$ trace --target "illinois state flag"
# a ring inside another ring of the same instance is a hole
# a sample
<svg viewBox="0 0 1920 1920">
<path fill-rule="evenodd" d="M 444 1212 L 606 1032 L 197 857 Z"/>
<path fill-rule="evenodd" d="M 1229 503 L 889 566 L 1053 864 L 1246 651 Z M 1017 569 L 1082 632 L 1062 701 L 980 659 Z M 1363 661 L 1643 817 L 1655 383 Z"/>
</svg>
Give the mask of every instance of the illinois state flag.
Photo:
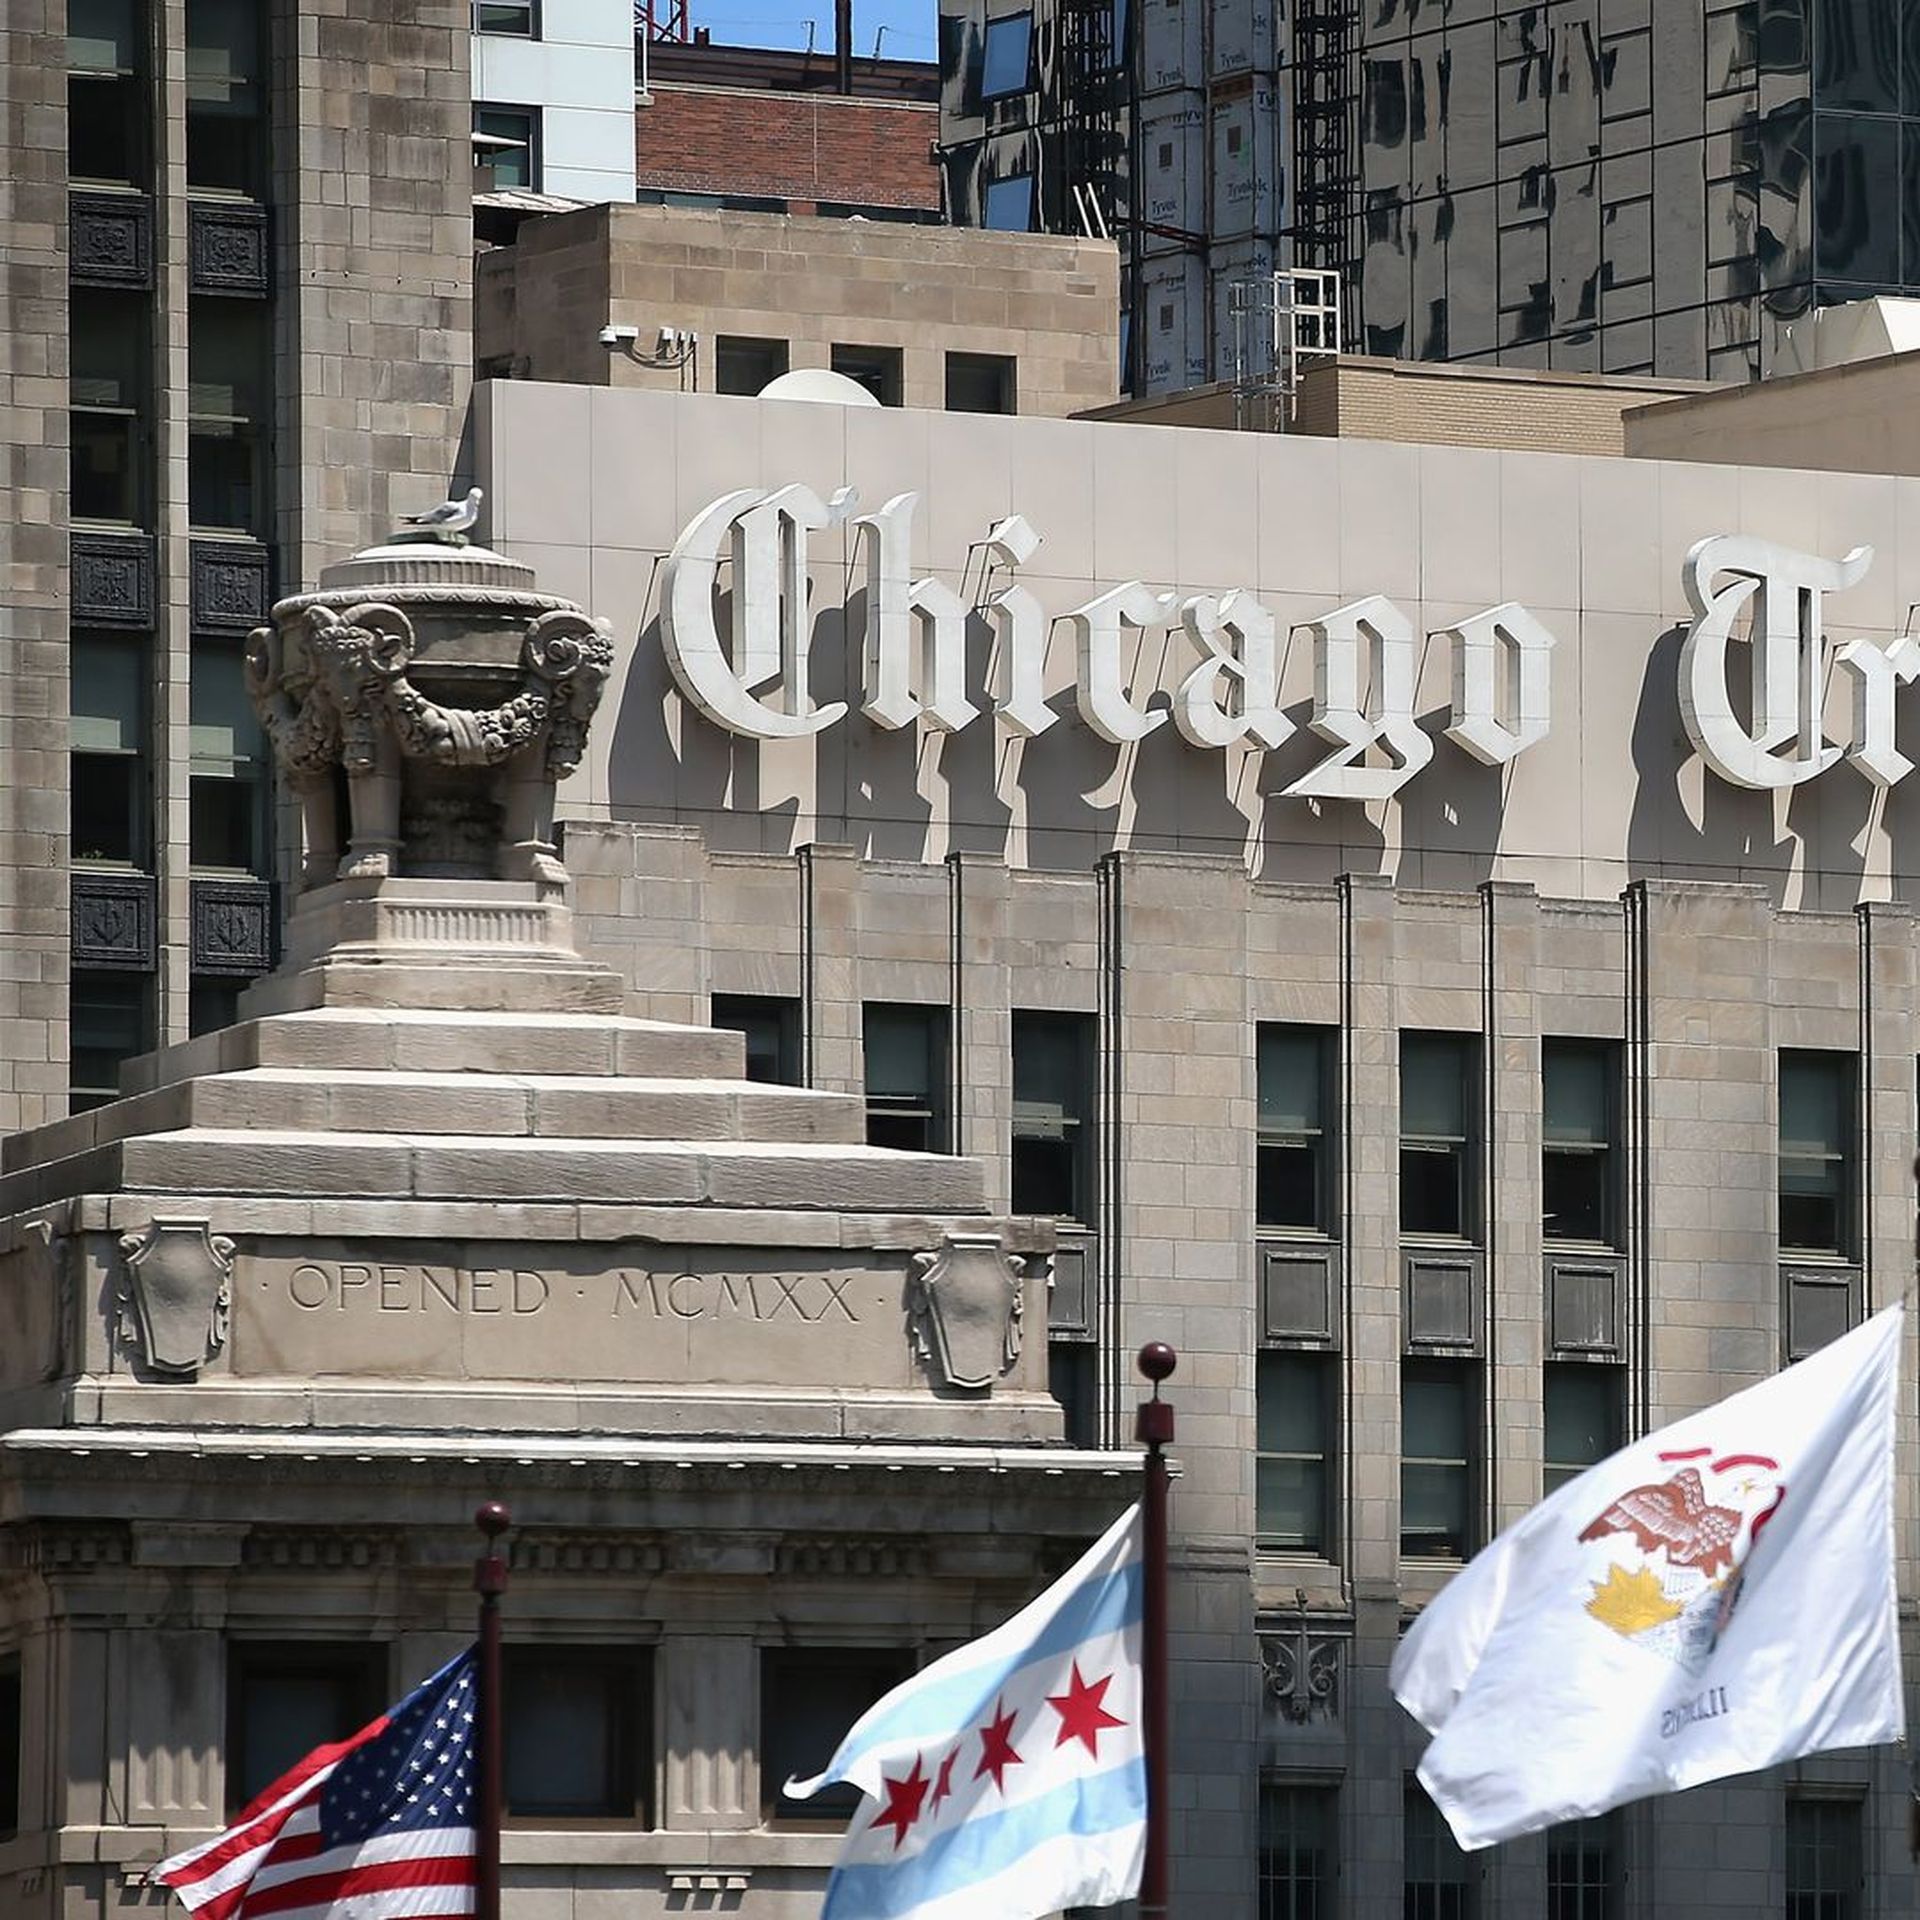
<svg viewBox="0 0 1920 1920">
<path fill-rule="evenodd" d="M 474 1822 L 477 1682 L 475 1653 L 470 1648 L 349 1740 L 320 1747 L 260 1793 L 221 1835 L 159 1864 L 147 1877 L 170 1886 L 199 1920 L 399 1920 L 406 1916 L 466 1915 L 475 1911 L 476 1835 Z"/>
<path fill-rule="evenodd" d="M 1403 1641 L 1390 1673 L 1395 1696 L 1434 1735 L 1418 1774 L 1464 1848 L 1476 1848 L 1618 1805 L 1830 1748 L 1893 1741 L 1903 1736 L 1894 1557 L 1894 1429 L 1902 1312 L 1897 1305 L 1786 1371 L 1628 1447 L 1565 1485 L 1473 1560 L 1425 1611 Z"/>
<path fill-rule="evenodd" d="M 1114 1904 L 1137 1892 L 1145 1847 L 1146 1795 L 1140 1673 L 1143 1585 L 1138 1507 L 1129 1510 L 1063 1578 L 1000 1628 L 934 1663 L 868 1709 L 819 1776 L 786 1789 L 802 1799 L 831 1782 L 852 1782 L 866 1795 L 849 1826 L 827 1890 L 821 1920 L 1036 1920 L 1066 1907 Z"/>
</svg>

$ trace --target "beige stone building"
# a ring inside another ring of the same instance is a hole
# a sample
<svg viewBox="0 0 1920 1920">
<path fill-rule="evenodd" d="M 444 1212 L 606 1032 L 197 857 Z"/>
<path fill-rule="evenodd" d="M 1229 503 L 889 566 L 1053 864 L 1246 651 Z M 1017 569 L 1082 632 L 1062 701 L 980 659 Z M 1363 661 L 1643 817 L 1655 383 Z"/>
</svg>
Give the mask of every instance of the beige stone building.
<svg viewBox="0 0 1920 1920">
<path fill-rule="evenodd" d="M 753 1072 L 864 1097 L 873 1139 L 933 1144 L 985 1161 L 992 1205 L 1057 1217 L 1050 1315 L 1054 1388 L 1083 1442 L 1121 1442 L 1132 1397 L 1125 1356 L 1150 1336 L 1181 1349 L 1176 1754 L 1181 1898 L 1235 1913 L 1669 1915 L 1871 1911 L 1909 1898 L 1905 1763 L 1896 1751 L 1835 1755 L 1463 1859 L 1410 1782 L 1419 1746 L 1383 1679 L 1403 1622 L 1473 1548 L 1592 1458 L 1779 1366 L 1909 1284 L 1916 1085 L 1913 799 L 1839 686 L 1799 746 L 1700 718 L 1745 653 L 1689 599 L 1689 554 L 1716 536 L 1692 588 L 1717 605 L 1760 565 L 1809 578 L 1859 547 L 1850 585 L 1810 591 L 1799 649 L 1897 648 L 1920 588 L 1910 480 L 1436 445 L 894 413 L 498 382 L 477 395 L 477 462 L 494 487 L 491 537 L 612 620 L 614 721 L 562 800 L 585 937 L 652 1017 L 739 1024 Z M 776 603 L 725 529 L 757 513 L 811 593 Z M 914 501 L 891 566 L 921 612 L 887 598 L 879 510 L 904 494 Z M 745 684 L 728 649 L 754 630 L 786 665 Z M 1329 710 L 1327 661 L 1353 664 L 1358 711 Z M 1503 662 L 1479 684 L 1460 657 L 1479 635 Z"/>
<path fill-rule="evenodd" d="M 237 988 L 272 960 L 273 827 L 263 749 L 236 690 L 239 647 L 277 593 L 397 514 L 440 499 L 464 420 L 470 365 L 467 7 L 421 4 L 399 16 L 198 0 L 38 0 L 8 9 L 4 66 L 8 373 L 4 721 L 7 763 L 0 835 L 8 959 L 0 1002 L 10 1037 L 0 1075 L 0 1126 L 22 1126 L 111 1092 L 117 1059 L 224 1020 Z"/>
<path fill-rule="evenodd" d="M 1108 242 L 776 214 L 608 204 L 524 223 L 512 245 L 485 252 L 476 265 L 475 364 L 494 375 L 625 388 L 755 394 L 782 373 L 829 368 L 861 383 L 884 405 L 1060 416 L 1112 401 L 1118 390 L 1117 255 Z"/>
<path fill-rule="evenodd" d="M 466 398 L 468 9 L 50 5 L 6 20 L 8 459 L 0 649 L 0 1917 L 75 1920 L 161 1910 L 145 1867 L 218 1822 L 304 1743 L 347 1728 L 462 1641 L 475 1500 L 511 1498 L 522 1751 L 567 1765 L 510 1791 L 510 1915 L 814 1912 L 834 1840 L 778 1789 L 873 1691 L 1008 1612 L 1125 1498 L 1130 1353 L 1149 1336 L 1177 1345 L 1175 1892 L 1181 1913 L 1585 1920 L 1901 1912 L 1915 1897 L 1901 1756 L 1842 1753 L 1463 1860 L 1408 1782 L 1418 1749 L 1383 1680 L 1401 1625 L 1476 1544 L 1606 1447 L 1766 1373 L 1907 1286 L 1920 878 L 1905 643 L 1920 590 L 1920 493 L 1864 446 L 1821 472 L 1707 463 L 1605 452 L 1621 400 L 1594 401 L 1577 452 L 1364 437 L 1258 436 L 1057 418 L 1112 396 L 1112 253 L 1062 242 L 808 223 L 802 260 L 786 222 L 625 209 L 533 223 L 478 276 L 483 352 L 526 360 Z M 554 969 L 564 1010 L 234 1003 L 270 959 L 293 847 L 266 823 L 266 752 L 237 693 L 239 648 L 272 600 L 469 480 L 506 573 L 608 620 L 612 673 L 560 811 L 582 970 Z M 912 1257 L 958 1224 L 1025 1259 L 1029 1339 L 983 1401 L 934 1374 L 898 1312 Z M 1796 584 L 1795 652 L 1826 702 L 1779 739 L 1744 730 L 1737 601 L 1763 572 Z M 898 406 L 840 410 L 723 393 L 721 337 L 871 377 Z M 138 1259 L 185 1236 L 223 1287 L 186 1358 L 141 1318 Z M 1014 364 L 1011 420 L 956 406 L 949 355 Z M 1503 435 L 1491 392 L 1448 437 L 1557 441 L 1546 381 Z M 855 1338 L 825 1311 L 850 1286 L 872 1311 Z M 1902 1605 L 1919 1592 L 1904 1477 Z M 628 1304 L 650 1337 L 598 1338 Z"/>
</svg>

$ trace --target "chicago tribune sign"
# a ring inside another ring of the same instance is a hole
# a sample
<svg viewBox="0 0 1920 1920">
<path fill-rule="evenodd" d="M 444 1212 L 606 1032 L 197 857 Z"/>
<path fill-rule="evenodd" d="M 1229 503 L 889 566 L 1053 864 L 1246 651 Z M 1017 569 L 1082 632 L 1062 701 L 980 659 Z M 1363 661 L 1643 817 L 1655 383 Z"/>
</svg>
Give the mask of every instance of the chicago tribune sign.
<svg viewBox="0 0 1920 1920">
<path fill-rule="evenodd" d="M 1034 738 L 1059 722 L 1042 685 L 1051 621 L 1017 575 L 1042 542 L 1020 515 L 994 524 L 983 545 L 1009 580 L 974 609 L 939 580 L 913 577 L 910 533 L 918 495 L 903 492 L 863 515 L 852 487 L 821 497 L 798 485 L 725 494 L 688 523 L 665 562 L 661 624 L 664 652 L 680 691 L 713 723 L 740 736 L 767 741 L 818 734 L 846 716 L 844 701 L 814 705 L 809 685 L 809 534 L 850 524 L 858 543 L 865 588 L 861 713 L 878 726 L 956 732 L 982 716 L 966 682 L 967 620 L 978 610 L 995 628 L 1002 668 L 993 711 L 1014 734 Z M 1196 748 L 1277 748 L 1298 730 L 1280 704 L 1281 653 L 1274 616 L 1246 590 L 1180 597 L 1130 580 L 1063 614 L 1076 648 L 1076 711 L 1095 735 L 1115 744 L 1137 741 L 1168 723 Z M 1388 799 L 1433 758 L 1433 740 L 1415 718 L 1418 638 L 1405 613 L 1377 594 L 1348 604 L 1307 625 L 1315 650 L 1315 693 L 1309 725 L 1331 751 L 1284 791 L 1297 797 Z M 1525 607 L 1507 601 L 1445 630 L 1452 649 L 1453 700 L 1445 737 L 1487 765 L 1504 764 L 1547 735 L 1549 723 L 1549 656 L 1555 638 Z M 1127 681 L 1127 636 L 1157 629 L 1183 631 L 1196 657 L 1165 709 L 1144 707 Z M 715 604 L 722 563 L 732 561 L 730 634 L 722 638 Z"/>
<path fill-rule="evenodd" d="M 1074 708 L 1093 734 L 1116 745 L 1140 740 L 1168 723 L 1198 749 L 1277 749 L 1299 730 L 1281 705 L 1282 642 L 1274 615 L 1246 589 L 1178 596 L 1132 579 L 1050 619 L 1019 575 L 1043 543 L 1017 514 L 993 525 L 982 543 L 1000 586 L 973 603 L 911 565 L 916 493 L 900 493 L 866 514 L 852 486 L 828 495 L 795 485 L 734 491 L 714 500 L 682 530 L 663 566 L 662 649 L 679 690 L 710 722 L 740 737 L 766 741 L 816 736 L 847 716 L 847 702 L 814 703 L 810 687 L 810 535 L 850 527 L 864 590 L 860 713 L 880 728 L 958 732 L 983 716 L 967 677 L 967 622 L 983 616 L 997 640 L 992 712 L 1016 736 L 1038 737 L 1062 718 L 1046 697 L 1043 674 L 1054 620 L 1065 621 L 1075 652 Z M 1913 764 L 1894 748 L 1893 694 L 1920 673 L 1920 642 L 1903 634 L 1889 646 L 1855 638 L 1832 651 L 1852 698 L 1848 742 L 1828 741 L 1823 718 L 1827 655 L 1822 599 L 1863 579 L 1874 555 L 1863 546 L 1835 562 L 1741 534 L 1704 538 L 1687 555 L 1682 580 L 1695 613 L 1680 658 L 1681 719 L 1708 768 L 1732 784 L 1758 789 L 1799 785 L 1845 757 L 1882 787 L 1904 778 Z M 1432 761 L 1435 743 L 1414 712 L 1421 637 L 1394 601 L 1372 594 L 1303 624 L 1314 652 L 1314 694 L 1307 726 L 1330 750 L 1283 791 L 1298 798 L 1386 801 Z M 1433 635 L 1451 648 L 1451 701 L 1443 736 L 1485 765 L 1504 766 L 1549 733 L 1553 634 L 1525 606 L 1507 600 Z M 1166 706 L 1150 706 L 1129 680 L 1129 637 L 1178 630 L 1192 651 Z M 1735 639 L 1751 647 L 1750 696 L 1743 714 L 1731 688 Z M 720 629 L 722 567 L 730 565 L 727 632 Z"/>
</svg>

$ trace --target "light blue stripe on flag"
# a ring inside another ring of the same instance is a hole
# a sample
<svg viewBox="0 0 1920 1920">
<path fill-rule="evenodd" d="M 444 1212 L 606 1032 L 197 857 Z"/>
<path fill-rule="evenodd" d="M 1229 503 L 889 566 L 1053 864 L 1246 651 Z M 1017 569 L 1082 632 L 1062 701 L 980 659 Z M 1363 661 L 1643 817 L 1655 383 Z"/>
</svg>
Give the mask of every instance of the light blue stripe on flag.
<svg viewBox="0 0 1920 1920">
<path fill-rule="evenodd" d="M 841 1763 L 876 1748 L 901 1744 L 939 1745 L 965 1732 L 997 1694 L 1009 1688 L 1019 1673 L 1036 1664 L 1065 1660 L 1080 1643 L 1137 1625 L 1142 1615 L 1143 1571 L 1137 1560 L 1116 1570 L 1112 1576 L 1086 1583 L 1067 1597 L 1058 1611 L 1008 1665 L 988 1659 L 919 1686 L 908 1680 L 898 1691 L 897 1703 L 879 1718 L 857 1728 L 858 1745 L 850 1735 L 823 1777 L 836 1779 Z"/>
<path fill-rule="evenodd" d="M 1062 1835 L 1093 1836 L 1144 1823 L 1146 1816 L 1145 1764 L 1138 1756 L 1120 1766 L 1066 1783 L 1048 1793 L 992 1814 L 977 1814 L 930 1841 L 918 1855 L 897 1861 L 836 1866 L 821 1920 L 883 1920 L 1010 1870 L 1035 1848 Z"/>
</svg>

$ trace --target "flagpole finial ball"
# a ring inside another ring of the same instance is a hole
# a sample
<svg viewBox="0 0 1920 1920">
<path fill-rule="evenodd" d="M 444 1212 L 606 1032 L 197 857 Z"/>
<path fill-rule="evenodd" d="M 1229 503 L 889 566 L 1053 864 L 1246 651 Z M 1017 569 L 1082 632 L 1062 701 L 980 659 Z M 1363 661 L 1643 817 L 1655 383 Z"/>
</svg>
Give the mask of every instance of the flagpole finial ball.
<svg viewBox="0 0 1920 1920">
<path fill-rule="evenodd" d="M 506 1505 L 498 1501 L 489 1501 L 482 1504 L 475 1512 L 474 1523 L 478 1530 L 491 1539 L 498 1537 L 511 1527 L 511 1515 Z"/>
<path fill-rule="evenodd" d="M 1157 1386 L 1173 1375 L 1177 1366 L 1177 1354 L 1170 1344 L 1160 1341 L 1153 1341 L 1145 1344 L 1139 1352 L 1137 1363 L 1140 1373 Z"/>
</svg>

